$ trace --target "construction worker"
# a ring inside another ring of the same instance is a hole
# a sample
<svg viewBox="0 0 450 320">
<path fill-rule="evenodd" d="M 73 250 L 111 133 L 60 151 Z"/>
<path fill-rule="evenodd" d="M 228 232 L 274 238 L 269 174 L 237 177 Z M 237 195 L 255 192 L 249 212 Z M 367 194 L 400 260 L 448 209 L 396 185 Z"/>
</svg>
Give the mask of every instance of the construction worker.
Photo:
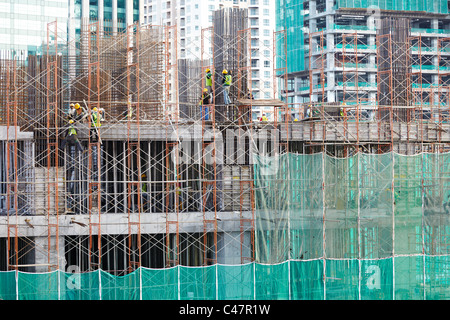
<svg viewBox="0 0 450 320">
<path fill-rule="evenodd" d="M 75 104 L 71 103 L 69 107 L 68 115 L 68 119 L 70 122 L 71 118 L 72 120 L 74 116 L 76 111 L 75 108 Z"/>
<path fill-rule="evenodd" d="M 260 121 L 268 121 L 268 119 L 265 113 L 263 113 L 261 119 L 260 117 Z"/>
<path fill-rule="evenodd" d="M 74 126 L 74 120 L 70 119 L 72 120 L 69 120 L 69 126 L 67 130 L 67 134 L 65 138 L 61 144 L 61 149 L 64 149 L 65 146 L 68 141 L 70 145 L 75 145 L 81 153 L 83 150 L 83 148 L 81 144 L 78 139 L 77 135 L 77 131 L 75 127 Z"/>
<path fill-rule="evenodd" d="M 346 113 L 347 113 L 345 108 L 346 104 L 344 101 L 341 105 L 340 110 L 340 115 L 342 120 L 346 117 Z"/>
<path fill-rule="evenodd" d="M 97 142 L 98 140 L 98 129 L 101 125 L 101 116 L 97 108 L 95 107 L 94 107 L 91 113 L 91 131 L 90 129 L 91 137 L 91 141 L 93 142 Z"/>
<path fill-rule="evenodd" d="M 210 69 L 208 67 L 205 71 L 205 87 L 207 88 L 211 95 L 212 95 L 213 91 L 212 90 L 213 80 L 213 76 Z M 212 96 L 211 97 L 212 99 Z"/>
<path fill-rule="evenodd" d="M 74 103 L 70 104 L 70 107 L 68 116 L 69 120 L 79 121 L 83 119 L 85 117 L 86 113 L 86 111 L 84 107 L 80 106 L 80 104 L 79 103 L 73 104 Z"/>
<path fill-rule="evenodd" d="M 207 88 L 204 88 L 203 91 L 201 98 L 201 99 L 199 102 L 201 118 L 205 120 L 209 120 L 209 110 L 208 106 L 210 103 L 211 96 L 210 95 Z"/>
<path fill-rule="evenodd" d="M 146 179 L 147 177 L 145 173 L 142 173 L 141 178 L 142 186 L 141 190 L 142 198 L 142 202 L 143 210 L 147 210 L 148 206 L 149 198 L 148 189 L 148 185 Z"/>
<path fill-rule="evenodd" d="M 222 73 L 223 73 L 222 86 L 223 86 L 224 98 L 224 104 L 226 105 L 231 104 L 231 101 L 229 96 L 230 92 L 230 87 L 232 83 L 232 77 L 225 68 Z"/>
</svg>

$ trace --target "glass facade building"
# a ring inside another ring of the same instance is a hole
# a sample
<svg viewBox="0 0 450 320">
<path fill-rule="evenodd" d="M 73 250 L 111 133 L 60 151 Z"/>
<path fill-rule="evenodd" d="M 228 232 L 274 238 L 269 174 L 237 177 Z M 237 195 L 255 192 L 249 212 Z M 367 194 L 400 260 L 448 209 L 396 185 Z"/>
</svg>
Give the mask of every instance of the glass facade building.
<svg viewBox="0 0 450 320">
<path fill-rule="evenodd" d="M 25 55 L 39 53 L 41 52 L 41 45 L 46 41 L 47 33 L 47 23 L 57 20 L 59 25 L 58 29 L 67 30 L 67 23 L 69 3 L 67 0 L 54 0 L 50 1 L 36 0 L 0 0 L 0 50 L 14 50 L 19 54 Z"/>
<path fill-rule="evenodd" d="M 15 50 L 17 55 L 42 54 L 42 45 L 46 43 L 47 33 L 47 24 L 54 21 L 58 23 L 58 39 L 73 38 L 79 38 L 81 31 L 81 22 L 84 18 L 104 21 L 104 28 L 120 31 L 124 30 L 128 24 L 139 21 L 139 0 L 53 0 L 49 1 L 39 0 L 0 0 L 0 50 Z"/>
</svg>

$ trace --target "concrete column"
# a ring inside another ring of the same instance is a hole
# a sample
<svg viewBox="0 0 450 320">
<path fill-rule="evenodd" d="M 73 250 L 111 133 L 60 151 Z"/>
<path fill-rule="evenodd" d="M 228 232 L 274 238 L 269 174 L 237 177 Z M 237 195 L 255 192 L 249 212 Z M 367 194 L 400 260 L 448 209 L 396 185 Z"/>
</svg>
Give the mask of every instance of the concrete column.
<svg viewBox="0 0 450 320">
<path fill-rule="evenodd" d="M 432 74 L 432 84 L 438 85 L 439 81 L 439 77 L 437 68 L 439 67 L 439 60 L 437 55 L 432 58 L 432 63 L 436 68 L 436 74 Z M 437 52 L 438 46 L 438 38 L 434 36 L 431 40 L 431 46 L 436 49 L 436 53 Z M 438 19 L 431 19 L 431 29 L 437 29 L 439 28 Z M 439 100 L 439 94 L 435 92 L 433 99 L 436 104 Z"/>
<path fill-rule="evenodd" d="M 80 42 L 81 50 L 81 64 L 83 68 L 87 70 L 89 61 L 87 59 L 89 47 L 88 49 L 88 39 L 89 17 L 89 0 L 82 0 L 81 7 L 81 27 L 80 25 L 81 33 L 81 38 Z"/>
<path fill-rule="evenodd" d="M 126 0 L 126 25 L 128 26 L 133 24 L 133 0 Z"/>
<path fill-rule="evenodd" d="M 317 24 L 317 23 L 316 19 L 310 19 L 309 22 L 309 32 L 311 33 L 316 32 Z M 312 38 L 311 42 L 309 44 L 309 49 L 311 53 L 316 47 L 317 49 L 317 40 L 316 38 Z M 316 2 L 314 1 L 310 1 L 311 6 L 312 4 L 311 12 L 314 12 L 313 16 L 315 15 L 316 11 L 315 6 Z M 317 101 L 317 96 L 316 94 L 312 94 L 311 99 L 311 101 Z M 306 56 L 307 65 L 309 68 L 309 56 Z M 312 79 L 310 79 L 310 84 L 312 81 Z M 305 35 L 308 36 L 309 38 L 309 35 Z"/>
<path fill-rule="evenodd" d="M 334 6 L 334 0 L 326 0 L 326 12 L 328 13 L 332 13 L 334 9 L 333 10 Z"/>
<path fill-rule="evenodd" d="M 371 29 L 376 27 L 375 17 L 370 15 L 367 19 L 367 26 Z M 368 44 L 371 48 L 372 47 L 376 45 L 376 35 L 368 35 Z M 376 57 L 377 53 L 376 52 L 369 55 L 369 63 L 371 66 L 375 66 L 376 62 Z M 369 83 L 375 83 L 376 81 L 376 72 L 372 72 L 368 74 L 368 79 Z M 369 92 L 369 96 L 368 97 L 370 101 L 376 101 L 377 93 L 375 92 Z"/>
<path fill-rule="evenodd" d="M 81 17 L 84 18 L 89 18 L 89 0 L 82 0 L 81 7 Z"/>
<path fill-rule="evenodd" d="M 118 29 L 118 9 L 117 0 L 112 0 L 112 19 L 113 31 L 113 35 L 117 35 Z"/>
<path fill-rule="evenodd" d="M 316 4 L 316 1 L 309 1 L 309 12 L 310 10 L 309 14 L 311 16 L 309 17 L 314 16 L 317 14 Z"/>
<path fill-rule="evenodd" d="M 139 1 L 139 23 L 140 25 L 144 24 L 144 1 Z"/>
<path fill-rule="evenodd" d="M 58 252 L 56 246 L 56 237 L 52 236 L 50 239 L 50 249 L 48 243 L 48 237 L 35 237 L 35 262 L 36 266 L 35 268 L 35 272 L 48 272 L 48 264 L 54 265 L 58 265 L 59 269 L 64 270 L 66 264 L 64 250 L 64 237 L 60 236 L 58 239 Z M 50 261 L 48 254 L 50 250 Z M 52 266 L 52 272 L 54 269 Z"/>
<path fill-rule="evenodd" d="M 69 0 L 69 4 L 68 9 L 69 10 L 68 17 L 68 50 L 69 54 L 71 57 L 75 57 L 76 51 L 76 45 L 74 40 L 76 36 L 76 32 L 75 31 L 76 27 L 75 20 L 75 5 L 74 0 Z M 76 73 L 76 63 L 73 59 L 69 59 L 69 75 L 71 79 L 75 79 Z"/>
<path fill-rule="evenodd" d="M 326 82 L 327 82 L 327 86 L 326 90 L 327 94 L 327 102 L 336 102 L 335 81 L 335 61 L 333 49 L 335 48 L 334 34 L 328 31 L 327 31 L 326 35 L 327 59 L 326 67 L 327 67 L 326 73 L 327 77 Z M 332 30 L 334 23 L 334 15 L 326 15 L 326 22 L 327 30 Z M 327 1 L 327 7 L 329 2 Z M 328 6 L 327 9 L 328 12 Z"/>
<path fill-rule="evenodd" d="M 240 231 L 235 231 L 237 232 L 218 233 L 218 238 L 217 242 L 218 248 L 218 252 L 217 263 L 222 264 L 233 265 L 237 265 L 241 264 L 241 254 Z M 251 257 L 251 251 L 250 232 L 245 232 L 244 236 L 243 257 Z"/>
<path fill-rule="evenodd" d="M 104 0 L 99 0 L 98 3 L 98 18 L 100 30 L 100 35 L 103 35 L 104 31 Z"/>
</svg>

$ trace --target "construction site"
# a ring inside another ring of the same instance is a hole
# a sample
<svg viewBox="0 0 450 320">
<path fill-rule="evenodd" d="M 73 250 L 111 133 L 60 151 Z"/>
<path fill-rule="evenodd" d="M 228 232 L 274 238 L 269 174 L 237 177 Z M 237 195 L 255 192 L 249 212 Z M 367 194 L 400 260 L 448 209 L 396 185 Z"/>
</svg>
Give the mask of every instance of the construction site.
<svg viewBox="0 0 450 320">
<path fill-rule="evenodd" d="M 410 20 L 400 17 L 383 17 L 375 35 L 374 50 L 359 42 L 365 38 L 346 29 L 334 35 L 342 44 L 329 53 L 323 31 L 310 33 L 308 58 L 309 102 L 290 102 L 287 31 L 274 31 L 269 58 L 273 63 L 272 99 L 251 99 L 251 57 L 264 50 L 253 48 L 246 9 L 216 10 L 211 28 L 203 29 L 198 61 L 179 59 L 177 26 L 131 25 L 121 32 L 112 32 L 99 21 L 83 21 L 80 37 L 71 40 L 56 21 L 47 25 L 47 40 L 41 54 L 21 61 L 12 53 L 0 58 L 0 298 L 6 300 L 48 299 L 53 300 L 140 300 L 157 299 L 180 300 L 276 299 L 353 300 L 449 299 L 450 295 L 450 114 L 449 38 L 438 37 L 438 86 L 424 85 L 428 70 L 414 68 L 423 57 L 421 38 L 411 34 Z M 342 75 L 343 90 L 338 103 L 327 98 L 327 63 L 331 56 Z M 82 149 L 65 142 L 68 128 L 68 114 L 71 103 L 80 103 L 87 116 L 74 124 Z M 359 87 L 368 61 L 376 65 L 374 88 Z M 270 108 L 273 121 L 252 121 L 253 107 Z M 210 103 L 201 101 L 207 68 L 213 72 Z M 222 72 L 231 71 L 230 105 L 223 98 Z M 100 127 L 91 125 L 94 109 L 104 111 Z"/>
</svg>

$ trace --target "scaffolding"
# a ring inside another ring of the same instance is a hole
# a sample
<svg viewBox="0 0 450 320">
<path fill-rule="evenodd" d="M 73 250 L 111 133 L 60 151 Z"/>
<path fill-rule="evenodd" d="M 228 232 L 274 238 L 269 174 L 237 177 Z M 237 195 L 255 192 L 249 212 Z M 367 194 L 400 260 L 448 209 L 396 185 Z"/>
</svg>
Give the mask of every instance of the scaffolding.
<svg viewBox="0 0 450 320">
<path fill-rule="evenodd" d="M 262 279 L 278 267 L 255 264 L 288 262 L 288 268 L 298 268 L 292 260 L 312 259 L 326 288 L 342 261 L 353 264 L 359 278 L 363 277 L 360 267 L 367 259 L 385 259 L 390 268 L 396 255 L 380 254 L 388 244 L 366 213 L 382 209 L 374 205 L 374 198 L 388 206 L 391 220 L 374 216 L 384 230 L 396 222 L 394 215 L 396 190 L 421 187 L 421 202 L 428 190 L 444 200 L 444 190 L 433 187 L 439 176 L 439 161 L 446 159 L 408 160 L 405 168 L 397 165 L 404 159 L 393 152 L 411 155 L 427 152 L 445 152 L 450 141 L 448 118 L 448 75 L 445 68 L 437 68 L 441 85 L 436 89 L 424 86 L 421 70 L 413 69 L 423 47 L 420 37 L 411 37 L 404 23 L 398 35 L 385 31 L 396 26 L 391 20 L 377 37 L 377 100 L 370 101 L 360 84 L 364 66 L 374 59 L 356 33 L 343 33 L 333 63 L 342 70 L 344 115 L 338 102 L 328 102 L 326 75 L 328 51 L 323 30 L 310 35 L 309 67 L 311 103 L 295 104 L 289 101 L 287 34 L 285 30 L 273 33 L 273 99 L 252 99 L 252 56 L 255 51 L 245 11 L 216 12 L 215 25 L 202 30 L 197 52 L 194 44 L 184 43 L 186 59 L 181 58 L 181 39 L 177 26 L 150 26 L 130 25 L 121 32 L 111 33 L 97 21 L 84 21 L 80 38 L 67 40 L 56 21 L 49 24 L 45 56 L 19 61 L 13 57 L 0 61 L 2 77 L 1 88 L 6 107 L 1 114 L 6 133 L 0 155 L 6 164 L 1 176 L 2 212 L 5 216 L 7 257 L 4 270 L 25 271 L 66 271 L 74 265 L 79 272 L 106 280 L 105 272 L 118 276 L 147 274 L 144 268 L 161 269 L 179 282 L 181 273 L 196 277 L 186 267 L 202 267 L 200 278 L 225 266 L 239 264 L 240 270 L 249 267 Z M 412 223 L 402 234 L 410 246 L 430 240 L 427 254 L 446 254 L 446 229 L 437 225 L 435 220 L 428 220 L 418 237 Z M 84 119 L 75 125 L 84 150 L 78 152 L 75 146 L 60 147 L 68 128 L 67 121 L 68 104 L 79 102 L 85 110 Z M 232 104 L 223 103 L 222 69 L 233 71 Z M 273 108 L 274 121 L 252 121 L 252 109 L 259 106 Z M 202 99 L 206 69 L 212 70 L 211 100 Z M 446 63 L 447 39 L 440 39 L 439 65 Z M 432 118 L 426 119 L 425 95 L 440 102 L 431 108 Z M 401 204 L 413 199 L 417 213 L 418 196 L 411 191 Z M 276 162 L 277 174 L 264 174 L 264 164 L 269 167 Z M 416 175 L 418 166 L 423 179 L 402 180 L 402 176 Z M 365 180 L 368 173 L 379 172 L 379 180 L 372 180 L 376 174 Z M 418 219 L 426 219 L 423 214 L 412 217 L 416 227 Z M 413 255 L 425 259 L 425 249 Z M 291 299 L 290 287 L 282 295 Z M 255 287 L 255 280 L 245 280 Z"/>
</svg>

